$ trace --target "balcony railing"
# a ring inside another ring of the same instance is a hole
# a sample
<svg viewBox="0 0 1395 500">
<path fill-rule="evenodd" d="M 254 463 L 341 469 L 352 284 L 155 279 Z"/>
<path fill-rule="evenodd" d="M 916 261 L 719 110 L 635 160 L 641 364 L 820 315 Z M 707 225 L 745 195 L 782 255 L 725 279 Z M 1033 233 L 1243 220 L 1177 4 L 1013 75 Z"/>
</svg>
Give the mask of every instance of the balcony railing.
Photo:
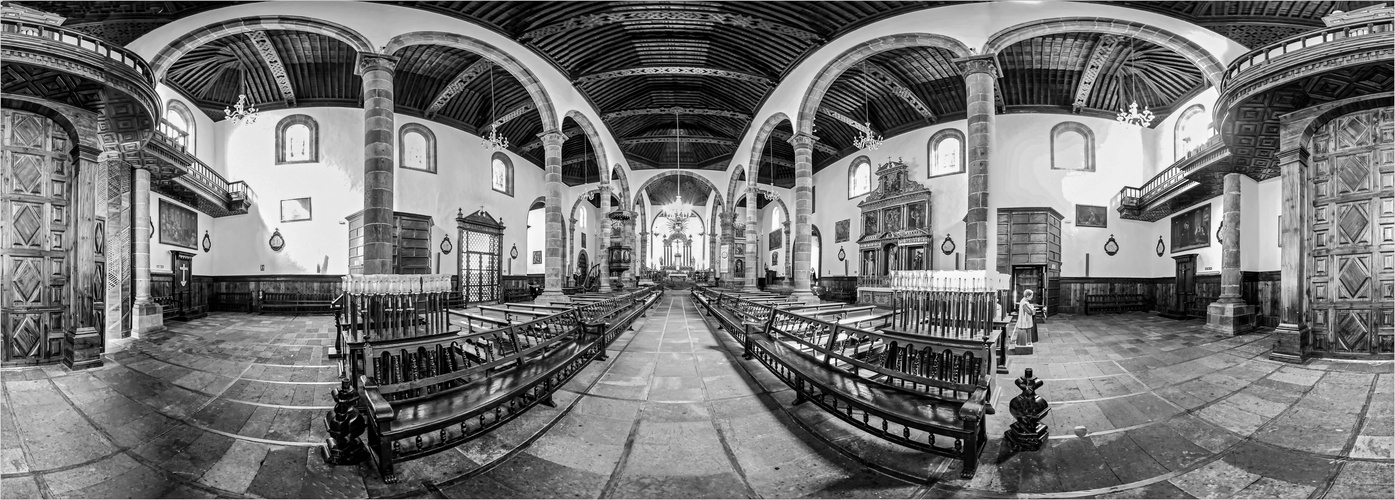
<svg viewBox="0 0 1395 500">
<path fill-rule="evenodd" d="M 201 161 L 196 160 L 186 168 L 187 172 L 184 178 L 193 182 L 213 193 L 221 200 L 226 201 L 231 191 L 230 183 L 213 169 L 209 167 Z"/>
<path fill-rule="evenodd" d="M 168 144 L 175 146 L 181 151 L 187 152 L 188 148 L 188 133 L 175 126 L 167 120 L 162 119 L 157 129 L 160 134 Z"/>
<path fill-rule="evenodd" d="M 98 38 L 76 31 L 52 25 L 10 18 L 0 19 L 0 33 L 44 38 L 68 45 L 93 53 L 130 68 L 144 78 L 147 83 L 153 86 L 155 82 L 152 70 L 145 61 L 134 53 L 122 47 L 110 44 Z"/>
<path fill-rule="evenodd" d="M 1214 135 L 1186 153 L 1174 163 L 1154 176 L 1141 187 L 1124 187 L 1118 196 L 1120 206 L 1135 208 L 1140 208 L 1156 200 L 1187 179 L 1185 174 L 1192 161 L 1222 145 L 1221 136 Z"/>
<path fill-rule="evenodd" d="M 1296 36 L 1277 42 L 1250 52 L 1230 63 L 1222 80 L 1221 88 L 1229 88 L 1229 84 L 1241 73 L 1253 67 L 1264 65 L 1288 55 L 1311 48 L 1351 38 L 1377 36 L 1389 38 L 1395 23 L 1390 19 L 1383 19 L 1370 22 L 1333 27 Z"/>
</svg>

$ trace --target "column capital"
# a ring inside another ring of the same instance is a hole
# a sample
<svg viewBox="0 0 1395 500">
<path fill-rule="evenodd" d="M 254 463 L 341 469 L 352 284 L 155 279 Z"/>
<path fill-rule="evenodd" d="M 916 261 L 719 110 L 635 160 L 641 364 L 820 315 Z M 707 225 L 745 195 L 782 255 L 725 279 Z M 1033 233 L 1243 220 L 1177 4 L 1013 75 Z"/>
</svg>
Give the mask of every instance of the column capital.
<svg viewBox="0 0 1395 500">
<path fill-rule="evenodd" d="M 785 232 L 787 233 L 789 231 L 790 227 L 790 221 L 786 220 L 781 223 Z"/>
<path fill-rule="evenodd" d="M 569 220 L 571 224 L 575 224 L 579 220 L 575 217 L 570 217 Z"/>
<path fill-rule="evenodd" d="M 559 130 L 545 131 L 536 135 L 541 141 L 545 147 L 550 146 L 554 146 L 561 147 L 564 142 L 569 138 L 562 130 L 558 129 Z"/>
<path fill-rule="evenodd" d="M 728 224 L 733 224 L 738 214 L 734 211 L 728 211 L 719 214 L 720 221 Z"/>
<path fill-rule="evenodd" d="M 983 54 L 981 55 L 974 55 L 953 60 L 952 62 L 963 76 L 979 73 L 985 73 L 996 78 L 1002 78 L 1001 68 L 995 54 Z"/>
<path fill-rule="evenodd" d="M 355 63 L 355 74 L 362 76 L 371 71 L 386 71 L 391 72 L 395 71 L 395 66 L 398 61 L 397 57 L 388 55 L 368 52 L 358 52 Z"/>
<path fill-rule="evenodd" d="M 91 162 L 102 161 L 102 157 L 108 153 L 99 148 L 84 144 L 79 144 L 76 149 L 78 150 L 78 156 L 80 160 Z"/>
<path fill-rule="evenodd" d="M 1310 154 L 1306 147 L 1298 146 L 1278 151 L 1275 155 L 1276 159 L 1278 159 L 1280 163 L 1286 163 L 1294 161 L 1300 161 L 1305 162 L 1309 159 Z"/>
<path fill-rule="evenodd" d="M 803 148 L 808 149 L 812 149 L 814 144 L 820 139 L 809 132 L 799 132 L 791 136 L 788 142 L 797 149 Z"/>
</svg>

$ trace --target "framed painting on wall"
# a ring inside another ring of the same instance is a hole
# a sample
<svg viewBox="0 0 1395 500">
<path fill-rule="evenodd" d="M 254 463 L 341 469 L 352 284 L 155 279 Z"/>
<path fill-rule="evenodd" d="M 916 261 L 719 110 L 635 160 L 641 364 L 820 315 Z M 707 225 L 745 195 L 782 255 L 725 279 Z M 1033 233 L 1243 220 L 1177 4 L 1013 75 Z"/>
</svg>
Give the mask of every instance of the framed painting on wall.
<svg viewBox="0 0 1395 500">
<path fill-rule="evenodd" d="M 1171 249 L 1172 253 L 1210 246 L 1211 230 L 1211 206 L 1209 203 L 1178 215 L 1171 219 Z"/>
<path fill-rule="evenodd" d="M 777 248 L 783 245 L 783 230 L 779 229 L 775 229 L 769 233 L 769 248 Z"/>
<path fill-rule="evenodd" d="M 532 251 L 532 264 L 542 264 L 543 258 L 543 252 L 539 250 Z"/>
<path fill-rule="evenodd" d="M 1080 205 L 1076 205 L 1076 227 L 1107 228 L 1107 208 L 1103 206 Z"/>
<path fill-rule="evenodd" d="M 771 266 L 779 266 L 779 251 L 771 251 Z"/>
<path fill-rule="evenodd" d="M 198 218 L 195 211 L 161 199 L 159 205 L 159 243 L 193 249 L 197 249 L 197 229 Z"/>
<path fill-rule="evenodd" d="M 835 243 L 839 243 L 849 241 L 850 237 L 850 219 L 845 219 L 835 222 Z"/>
<path fill-rule="evenodd" d="M 309 221 L 312 217 L 312 211 L 311 198 L 305 197 L 306 198 L 288 199 L 281 201 L 281 222 Z"/>
</svg>

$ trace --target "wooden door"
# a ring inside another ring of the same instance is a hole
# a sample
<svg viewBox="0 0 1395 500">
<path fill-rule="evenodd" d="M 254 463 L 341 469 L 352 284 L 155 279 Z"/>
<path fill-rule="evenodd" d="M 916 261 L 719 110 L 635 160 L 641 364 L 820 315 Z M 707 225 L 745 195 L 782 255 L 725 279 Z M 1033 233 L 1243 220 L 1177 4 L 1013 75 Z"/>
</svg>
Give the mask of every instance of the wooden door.
<svg viewBox="0 0 1395 500">
<path fill-rule="evenodd" d="M 171 281 L 173 313 L 167 312 L 166 316 L 172 316 L 177 319 L 186 321 L 203 317 L 207 315 L 207 307 L 206 302 L 194 282 L 192 260 L 196 255 L 192 253 L 179 251 L 171 251 L 171 264 L 172 274 Z"/>
<path fill-rule="evenodd" d="M 1180 256 L 1175 256 L 1175 270 L 1173 310 L 1180 314 L 1186 314 L 1192 307 L 1196 296 L 1195 287 L 1196 255 L 1191 254 Z"/>
<path fill-rule="evenodd" d="M 1332 120 L 1315 134 L 1310 146 L 1309 183 L 1311 201 L 1307 287 L 1315 350 L 1336 354 L 1370 354 L 1391 352 L 1391 335 L 1395 325 L 1391 312 L 1395 305 L 1395 132 L 1391 109 L 1379 109 L 1350 114 Z"/>
<path fill-rule="evenodd" d="M 6 109 L 0 119 L 0 132 L 3 136 L 3 178 L 0 182 L 0 298 L 0 325 L 3 329 L 3 360 L 8 363 L 38 363 L 56 361 L 61 355 L 61 341 L 67 307 L 63 300 L 68 297 L 67 240 L 69 188 L 73 166 L 67 152 L 70 148 L 66 131 L 42 115 Z"/>
</svg>

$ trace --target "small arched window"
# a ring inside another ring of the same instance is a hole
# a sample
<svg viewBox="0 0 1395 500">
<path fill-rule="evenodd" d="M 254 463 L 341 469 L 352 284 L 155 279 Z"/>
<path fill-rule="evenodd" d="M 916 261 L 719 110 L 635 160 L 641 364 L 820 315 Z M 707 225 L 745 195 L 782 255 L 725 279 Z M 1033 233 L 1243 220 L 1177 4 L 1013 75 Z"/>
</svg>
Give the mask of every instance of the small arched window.
<svg viewBox="0 0 1395 500">
<path fill-rule="evenodd" d="M 1076 122 L 1063 122 L 1053 127 L 1051 134 L 1051 168 L 1059 170 L 1070 170 L 1095 172 L 1095 141 L 1093 133 L 1087 126 Z"/>
<path fill-rule="evenodd" d="M 318 162 L 318 126 L 316 121 L 308 115 L 297 114 L 285 117 L 276 125 L 276 164 L 309 163 Z"/>
<path fill-rule="evenodd" d="M 870 160 L 867 156 L 860 156 L 853 161 L 849 168 L 849 185 L 848 197 L 852 198 L 868 194 L 871 190 L 871 172 L 872 170 Z"/>
<path fill-rule="evenodd" d="M 1180 116 L 1175 126 L 1175 142 L 1174 147 L 1175 159 L 1179 160 L 1202 145 L 1215 134 L 1211 124 L 1210 117 L 1206 114 L 1203 106 L 1198 104 L 1187 108 Z"/>
<path fill-rule="evenodd" d="M 929 142 L 929 156 L 928 178 L 965 172 L 965 143 L 963 134 L 955 129 L 944 129 L 933 134 Z"/>
<path fill-rule="evenodd" d="M 492 156 L 491 167 L 491 183 L 493 190 L 510 196 L 514 195 L 513 189 L 514 183 L 514 175 L 512 162 L 507 155 L 501 152 L 497 152 Z"/>
<path fill-rule="evenodd" d="M 400 146 L 399 161 L 401 168 L 417 170 L 436 173 L 436 141 L 433 132 L 426 126 L 415 123 L 409 123 L 402 126 L 399 130 L 399 142 Z"/>
<path fill-rule="evenodd" d="M 189 153 L 196 154 L 195 125 L 194 117 L 186 105 L 180 101 L 170 100 L 167 105 L 165 121 L 169 129 L 163 132 L 183 145 Z M 182 139 L 175 137 L 182 135 Z"/>
</svg>

